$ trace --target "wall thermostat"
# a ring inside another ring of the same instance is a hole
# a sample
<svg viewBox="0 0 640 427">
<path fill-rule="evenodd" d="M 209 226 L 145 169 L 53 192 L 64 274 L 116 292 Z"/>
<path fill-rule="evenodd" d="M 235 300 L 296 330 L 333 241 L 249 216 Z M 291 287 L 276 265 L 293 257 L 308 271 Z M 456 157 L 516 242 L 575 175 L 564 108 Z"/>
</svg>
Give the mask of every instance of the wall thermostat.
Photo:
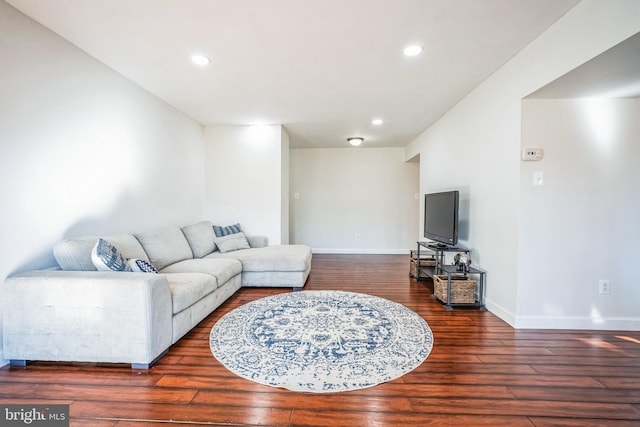
<svg viewBox="0 0 640 427">
<path fill-rule="evenodd" d="M 522 150 L 522 160 L 525 161 L 537 161 L 542 159 L 543 153 L 543 149 L 539 148 L 526 148 Z"/>
</svg>

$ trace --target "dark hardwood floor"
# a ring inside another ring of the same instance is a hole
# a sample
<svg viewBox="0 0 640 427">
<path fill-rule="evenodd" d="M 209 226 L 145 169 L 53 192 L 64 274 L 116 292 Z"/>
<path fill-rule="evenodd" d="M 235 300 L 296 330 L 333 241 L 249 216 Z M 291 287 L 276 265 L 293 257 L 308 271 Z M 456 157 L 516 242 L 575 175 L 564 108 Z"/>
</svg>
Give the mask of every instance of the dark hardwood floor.
<svg viewBox="0 0 640 427">
<path fill-rule="evenodd" d="M 456 425 L 478 426 L 640 426 L 640 332 L 567 331 L 561 330 L 515 330 L 490 313 L 471 309 L 444 310 L 441 304 L 431 298 L 432 284 L 429 280 L 417 282 L 409 277 L 409 257 L 392 255 L 316 255 L 306 289 L 337 289 L 372 294 L 401 303 L 417 312 L 429 323 L 434 335 L 434 350 L 420 367 L 397 380 L 367 389 L 349 392 L 324 394 L 301 393 L 259 385 L 232 375 L 211 354 L 208 342 L 209 330 L 220 316 L 246 302 L 290 289 L 243 288 L 181 340 L 149 371 L 134 371 L 126 366 L 111 365 L 34 363 L 23 368 L 7 367 L 0 369 L 0 399 L 1 403 L 70 404 L 71 426 L 164 427 L 171 425 L 280 426 L 399 426 Z"/>
</svg>

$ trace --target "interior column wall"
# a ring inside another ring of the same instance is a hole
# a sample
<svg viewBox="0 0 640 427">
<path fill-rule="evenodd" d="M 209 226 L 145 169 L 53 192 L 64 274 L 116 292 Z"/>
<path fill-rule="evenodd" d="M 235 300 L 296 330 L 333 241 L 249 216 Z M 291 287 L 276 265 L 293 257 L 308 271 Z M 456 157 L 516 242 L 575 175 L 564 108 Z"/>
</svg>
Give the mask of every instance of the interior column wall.
<svg viewBox="0 0 640 427">
<path fill-rule="evenodd" d="M 288 165 L 282 163 L 288 157 L 288 136 L 281 125 L 271 125 L 267 126 L 209 126 L 205 128 L 206 145 L 205 150 L 206 175 L 205 180 L 205 201 L 204 216 L 218 226 L 240 223 L 248 234 L 266 235 L 269 239 L 270 244 L 286 243 L 287 232 L 282 230 L 288 227 L 287 194 L 283 192 L 283 188 L 288 181 Z"/>
</svg>

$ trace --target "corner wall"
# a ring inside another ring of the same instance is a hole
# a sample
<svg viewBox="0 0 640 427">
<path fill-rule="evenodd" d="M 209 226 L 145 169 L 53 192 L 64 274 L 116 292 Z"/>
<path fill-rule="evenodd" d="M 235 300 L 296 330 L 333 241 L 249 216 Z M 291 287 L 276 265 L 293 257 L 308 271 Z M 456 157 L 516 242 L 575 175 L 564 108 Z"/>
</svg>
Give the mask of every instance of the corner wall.
<svg viewBox="0 0 640 427">
<path fill-rule="evenodd" d="M 520 312 L 518 295 L 524 285 L 519 272 L 522 268 L 520 254 L 522 242 L 519 235 L 521 217 L 520 192 L 521 100 L 529 94 L 634 34 L 640 30 L 640 2 L 629 0 L 606 2 L 595 0 L 584 0 L 569 12 L 473 91 L 407 147 L 406 158 L 421 154 L 421 193 L 460 187 L 468 197 L 469 238 L 461 243 L 471 246 L 473 262 L 487 271 L 487 306 L 494 313 L 512 325 L 517 325 Z M 568 252 L 578 250 L 577 246 L 569 241 Z M 550 248 L 557 242 L 548 240 L 543 246 Z"/>
<path fill-rule="evenodd" d="M 203 200 L 204 164 L 202 160 L 204 150 L 203 129 L 201 125 L 148 93 L 0 0 L 0 57 L 2 61 L 0 84 L 0 206 L 0 281 L 13 273 L 56 265 L 51 248 L 63 238 L 81 235 L 139 231 L 156 227 L 182 224 L 201 219 Z"/>
</svg>

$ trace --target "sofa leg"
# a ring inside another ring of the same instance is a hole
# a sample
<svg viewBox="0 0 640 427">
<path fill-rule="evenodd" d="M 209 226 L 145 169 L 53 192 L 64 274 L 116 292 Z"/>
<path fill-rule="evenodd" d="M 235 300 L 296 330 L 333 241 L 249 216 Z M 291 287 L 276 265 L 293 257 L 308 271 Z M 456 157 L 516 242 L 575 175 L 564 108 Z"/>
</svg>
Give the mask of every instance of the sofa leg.
<svg viewBox="0 0 640 427">
<path fill-rule="evenodd" d="M 135 370 L 149 370 L 151 367 L 153 365 L 160 359 L 168 353 L 169 349 L 170 348 L 167 348 L 152 361 L 149 363 L 131 363 L 131 368 Z"/>
<path fill-rule="evenodd" d="M 147 370 L 150 368 L 151 364 L 147 363 L 132 363 L 131 366 L 132 369 L 137 370 Z"/>
<path fill-rule="evenodd" d="M 27 360 L 20 360 L 22 359 L 17 360 L 15 359 L 11 359 L 10 361 L 10 365 L 13 366 L 18 366 L 23 367 L 27 365 Z"/>
</svg>

